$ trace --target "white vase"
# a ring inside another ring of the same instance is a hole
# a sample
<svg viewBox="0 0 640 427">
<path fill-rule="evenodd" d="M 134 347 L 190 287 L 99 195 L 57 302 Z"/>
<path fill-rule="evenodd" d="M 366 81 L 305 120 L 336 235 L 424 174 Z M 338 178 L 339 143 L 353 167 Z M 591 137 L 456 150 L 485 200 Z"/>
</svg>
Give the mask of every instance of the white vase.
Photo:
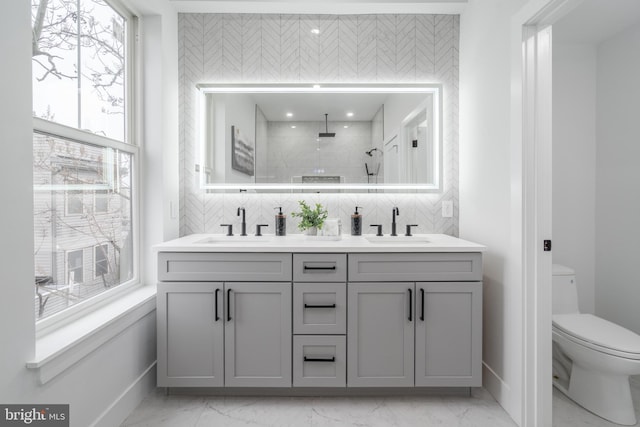
<svg viewBox="0 0 640 427">
<path fill-rule="evenodd" d="M 317 227 L 309 227 L 311 228 L 307 228 L 304 233 L 308 236 L 316 236 L 317 234 Z"/>
</svg>

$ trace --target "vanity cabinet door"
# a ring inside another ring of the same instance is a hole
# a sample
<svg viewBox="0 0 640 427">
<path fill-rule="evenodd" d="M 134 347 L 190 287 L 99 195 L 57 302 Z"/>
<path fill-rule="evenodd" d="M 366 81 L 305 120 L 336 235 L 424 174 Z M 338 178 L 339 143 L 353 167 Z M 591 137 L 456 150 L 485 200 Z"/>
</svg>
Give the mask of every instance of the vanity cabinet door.
<svg viewBox="0 0 640 427">
<path fill-rule="evenodd" d="M 224 385 L 223 312 L 223 283 L 159 283 L 157 292 L 158 360 L 158 387 L 220 387 Z"/>
<path fill-rule="evenodd" d="M 348 299 L 349 303 L 348 316 L 347 353 L 347 383 L 349 387 L 365 387 L 390 386 L 395 387 L 414 386 L 414 356 L 415 284 L 406 282 L 392 283 L 348 283 Z"/>
<path fill-rule="evenodd" d="M 227 309 L 225 316 L 225 385 L 232 387 L 290 387 L 292 382 L 291 354 L 292 350 L 292 320 L 291 283 L 225 283 L 225 302 Z"/>
<path fill-rule="evenodd" d="M 481 367 L 482 353 L 482 282 L 417 282 L 416 287 L 416 318 L 415 386 L 445 386 L 474 387 L 482 385 Z"/>
</svg>

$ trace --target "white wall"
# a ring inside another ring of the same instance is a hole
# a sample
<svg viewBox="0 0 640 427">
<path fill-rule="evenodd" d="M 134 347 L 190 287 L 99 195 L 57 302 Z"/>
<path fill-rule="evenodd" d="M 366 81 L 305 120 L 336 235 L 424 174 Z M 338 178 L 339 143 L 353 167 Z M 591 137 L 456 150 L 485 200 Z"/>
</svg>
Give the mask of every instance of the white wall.
<svg viewBox="0 0 640 427">
<path fill-rule="evenodd" d="M 640 317 L 638 313 L 638 302 L 640 298 L 640 290 L 637 265 L 640 258 L 640 225 L 638 221 L 640 217 L 640 170 L 638 163 L 640 156 L 640 122 L 638 116 L 640 102 L 640 26 L 635 26 L 600 44 L 597 55 L 597 94 L 596 209 L 596 272 L 595 311 L 597 315 L 620 324 L 640 334 Z"/>
<path fill-rule="evenodd" d="M 33 248 L 31 62 L 31 11 L 29 2 L 14 1 L 3 4 L 3 13 L 0 17 L 0 57 L 12 59 L 0 67 L 0 85 L 3 101 L 0 105 L 0 133 L 5 161 L 0 169 L 1 195 L 5 208 L 0 215 L 2 243 L 0 247 L 0 284 L 2 291 L 0 302 L 0 338 L 3 344 L 0 354 L 0 403 L 60 403 L 71 404 L 71 426 L 84 427 L 97 422 L 103 425 L 118 425 L 127 414 L 153 385 L 153 369 L 149 370 L 155 362 L 155 312 L 149 313 L 43 386 L 38 384 L 35 372 L 27 370 L 25 364 L 35 356 L 35 323 L 33 305 Z M 170 182 L 163 183 L 164 191 L 152 191 L 163 178 L 161 168 L 154 169 L 151 165 L 141 165 L 142 193 L 152 193 L 159 196 L 145 198 L 145 203 L 150 202 L 147 212 L 153 212 L 157 206 L 161 212 L 168 213 L 171 198 L 177 195 L 177 176 L 170 173 L 177 172 L 177 82 L 176 15 L 168 3 L 155 1 L 151 12 L 155 15 L 162 14 L 163 38 L 165 29 L 174 43 L 162 43 L 164 79 L 146 82 L 145 92 L 152 89 L 161 96 L 155 100 L 146 99 L 144 103 L 155 102 L 159 111 L 158 115 L 139 118 L 151 126 L 145 128 L 146 140 L 163 154 L 163 163 L 169 154 L 176 164 L 166 168 Z M 144 235 L 143 251 L 150 254 L 149 244 L 177 233 L 176 226 L 162 219 L 165 215 L 148 215 L 151 230 L 141 230 Z M 151 125 L 163 131 L 154 135 Z M 174 144 L 164 144 L 172 138 Z"/>
<path fill-rule="evenodd" d="M 484 385 L 516 421 L 521 419 L 521 387 L 522 381 L 521 278 L 513 267 L 521 264 L 511 245 L 521 237 L 510 233 L 516 219 L 512 215 L 512 192 L 517 198 L 518 190 L 511 185 L 511 146 L 509 125 L 511 112 L 511 55 L 511 16 L 524 4 L 525 0 L 471 0 L 461 17 L 460 62 L 460 237 L 485 244 L 488 248 L 483 257 L 484 267 L 484 310 L 483 337 Z"/>
<path fill-rule="evenodd" d="M 594 313 L 595 277 L 595 261 L 596 127 L 596 47 L 590 44 L 553 44 L 553 218 L 553 263 L 566 265 L 576 270 L 579 300 L 579 306 L 582 312 Z"/>
</svg>

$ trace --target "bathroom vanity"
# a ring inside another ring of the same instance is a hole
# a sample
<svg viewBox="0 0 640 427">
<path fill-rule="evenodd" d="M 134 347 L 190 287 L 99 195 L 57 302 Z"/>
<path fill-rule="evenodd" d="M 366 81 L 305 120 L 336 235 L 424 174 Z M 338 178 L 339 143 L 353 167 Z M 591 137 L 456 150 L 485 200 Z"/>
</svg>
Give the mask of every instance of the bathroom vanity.
<svg viewBox="0 0 640 427">
<path fill-rule="evenodd" d="M 482 326 L 482 254 L 484 246 L 444 235 L 423 235 L 375 238 L 346 236 L 340 241 L 326 241 L 298 235 L 254 237 L 250 236 L 193 235 L 156 245 L 158 264 L 157 316 L 158 320 L 158 387 L 331 387 L 346 388 L 381 387 L 481 387 Z"/>
</svg>

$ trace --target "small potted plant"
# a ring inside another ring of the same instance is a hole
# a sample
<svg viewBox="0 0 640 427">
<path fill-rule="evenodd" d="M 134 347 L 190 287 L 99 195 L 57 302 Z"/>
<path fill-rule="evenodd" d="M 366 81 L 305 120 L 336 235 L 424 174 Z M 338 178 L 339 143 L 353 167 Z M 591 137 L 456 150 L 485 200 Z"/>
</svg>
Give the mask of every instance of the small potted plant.
<svg viewBox="0 0 640 427">
<path fill-rule="evenodd" d="M 300 218 L 300 222 L 297 227 L 308 235 L 317 235 L 317 230 L 322 228 L 324 222 L 328 215 L 328 212 L 318 203 L 315 204 L 315 209 L 313 209 L 304 201 L 299 201 L 300 208 L 300 212 L 293 212 L 291 216 Z"/>
</svg>

